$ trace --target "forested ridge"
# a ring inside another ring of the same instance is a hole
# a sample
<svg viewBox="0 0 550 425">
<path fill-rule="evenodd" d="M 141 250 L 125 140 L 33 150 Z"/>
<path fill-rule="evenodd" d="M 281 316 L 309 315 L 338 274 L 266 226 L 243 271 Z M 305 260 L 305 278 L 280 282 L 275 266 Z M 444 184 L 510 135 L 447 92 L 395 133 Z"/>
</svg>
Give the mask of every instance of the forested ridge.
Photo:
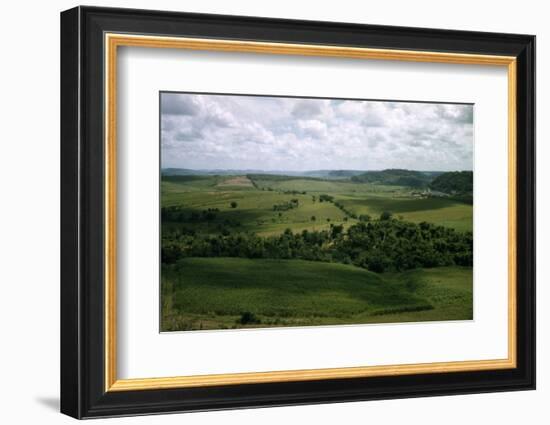
<svg viewBox="0 0 550 425">
<path fill-rule="evenodd" d="M 430 184 L 430 189 L 449 194 L 471 194 L 473 190 L 473 171 L 457 171 L 455 172 L 446 172 L 436 177 Z"/>
<path fill-rule="evenodd" d="M 251 232 L 226 231 L 218 234 L 205 234 L 197 233 L 190 227 L 177 228 L 164 233 L 162 241 L 162 263 L 170 264 L 187 257 L 232 257 L 272 259 L 300 259 L 313 261 L 336 262 L 358 266 L 374 272 L 401 271 L 422 267 L 426 268 L 451 265 L 472 266 L 473 256 L 473 238 L 471 232 L 458 232 L 452 229 L 424 222 L 417 224 L 393 218 L 390 214 L 383 214 L 380 219 L 357 223 L 345 229 L 343 225 L 332 225 L 329 230 L 293 232 L 290 228 L 280 235 L 263 237 Z M 208 211 L 203 216 L 207 220 Z"/>
<path fill-rule="evenodd" d="M 428 186 L 428 185 L 432 179 L 432 173 L 426 173 L 419 171 L 400 169 L 387 169 L 380 171 L 367 171 L 362 174 L 353 176 L 351 177 L 351 181 L 365 183 L 374 183 L 387 185 L 404 186 L 415 188 L 420 188 Z"/>
</svg>

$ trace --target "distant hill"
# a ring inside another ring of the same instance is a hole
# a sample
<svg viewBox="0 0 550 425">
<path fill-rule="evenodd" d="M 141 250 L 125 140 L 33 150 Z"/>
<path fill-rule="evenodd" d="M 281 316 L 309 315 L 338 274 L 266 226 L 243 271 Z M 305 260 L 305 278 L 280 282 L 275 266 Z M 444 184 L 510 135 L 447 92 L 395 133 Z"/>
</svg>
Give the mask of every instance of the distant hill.
<svg viewBox="0 0 550 425">
<path fill-rule="evenodd" d="M 165 168 L 161 170 L 161 174 L 164 176 L 177 176 L 192 175 L 196 175 L 207 174 L 199 170 L 194 170 L 178 168 Z"/>
<path fill-rule="evenodd" d="M 436 177 L 440 175 L 446 173 L 443 171 L 420 171 L 432 180 Z"/>
<path fill-rule="evenodd" d="M 365 173 L 365 171 L 355 170 L 332 170 L 328 172 L 328 176 L 334 178 L 348 178 L 359 175 Z"/>
<path fill-rule="evenodd" d="M 471 194 L 473 191 L 473 171 L 457 171 L 455 172 L 446 172 L 436 177 L 429 185 L 430 189 L 436 191 L 454 195 L 460 195 Z"/>
<path fill-rule="evenodd" d="M 325 179 L 344 179 L 349 178 L 352 176 L 361 174 L 365 172 L 364 170 L 332 170 L 329 169 L 325 170 L 311 170 L 299 172 L 298 171 L 292 172 L 284 172 L 286 171 L 277 172 L 277 174 L 280 174 L 296 176 L 311 177 Z M 271 175 L 276 173 L 270 172 Z"/>
<path fill-rule="evenodd" d="M 191 175 L 200 176 L 229 175 L 245 175 L 251 173 L 262 173 L 258 170 L 227 170 L 223 169 L 201 170 L 178 168 L 163 168 L 160 173 L 164 176 L 186 176 Z"/>
<path fill-rule="evenodd" d="M 365 172 L 360 170 L 317 170 L 299 171 L 277 170 L 270 170 L 268 171 L 252 169 L 201 169 L 197 170 L 193 169 L 177 168 L 163 168 L 161 172 L 162 176 L 207 175 L 272 175 L 318 178 L 327 179 L 342 179 L 361 174 Z"/>
<path fill-rule="evenodd" d="M 352 176 L 351 180 L 356 182 L 371 183 L 400 186 L 407 186 L 417 188 L 429 187 L 428 186 L 437 172 L 428 172 L 399 169 L 388 169 L 380 171 L 368 171 L 358 175 Z"/>
<path fill-rule="evenodd" d="M 184 182 L 188 182 L 202 180 L 211 178 L 209 177 L 211 176 L 203 175 L 195 175 L 197 174 L 191 175 L 192 174 L 186 175 L 167 175 L 163 174 L 162 177 L 162 181 L 179 183 Z"/>
<path fill-rule="evenodd" d="M 350 179 L 355 182 L 385 184 L 385 185 L 406 186 L 414 188 L 427 188 L 433 179 L 445 173 L 436 171 L 417 171 L 402 169 L 388 169 L 380 171 L 351 170 L 345 169 L 308 170 L 304 171 L 272 170 L 267 171 L 254 169 L 197 169 L 175 168 L 164 168 L 160 171 L 163 177 L 172 176 L 216 176 L 247 175 L 258 180 L 262 176 L 262 178 L 275 180 L 280 179 L 287 180 L 290 178 L 300 178 L 334 180 Z"/>
</svg>

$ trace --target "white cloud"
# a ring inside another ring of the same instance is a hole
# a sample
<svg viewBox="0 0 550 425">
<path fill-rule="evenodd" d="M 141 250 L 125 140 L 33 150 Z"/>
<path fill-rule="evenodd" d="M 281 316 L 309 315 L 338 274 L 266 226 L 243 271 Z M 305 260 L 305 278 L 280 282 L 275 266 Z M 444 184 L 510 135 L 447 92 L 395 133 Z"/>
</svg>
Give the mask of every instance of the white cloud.
<svg viewBox="0 0 550 425">
<path fill-rule="evenodd" d="M 198 169 L 253 169 L 274 170 L 353 169 L 407 168 L 421 170 L 454 170 L 473 169 L 473 105 L 370 101 L 290 98 L 257 96 L 205 95 L 178 93 L 163 93 L 161 97 L 161 124 L 162 166 Z"/>
</svg>

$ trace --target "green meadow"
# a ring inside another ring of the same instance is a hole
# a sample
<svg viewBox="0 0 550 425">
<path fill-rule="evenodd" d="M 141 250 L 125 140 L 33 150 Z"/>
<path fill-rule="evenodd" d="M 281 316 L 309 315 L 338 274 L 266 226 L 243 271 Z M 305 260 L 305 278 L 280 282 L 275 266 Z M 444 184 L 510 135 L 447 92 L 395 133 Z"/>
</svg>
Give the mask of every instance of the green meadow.
<svg viewBox="0 0 550 425">
<path fill-rule="evenodd" d="M 161 329 L 165 331 L 323 325 L 472 319 L 472 285 L 471 248 L 465 247 L 471 240 L 473 206 L 449 196 L 431 196 L 419 188 L 355 181 L 351 179 L 329 179 L 295 176 L 243 175 L 189 175 L 163 176 L 161 180 L 162 232 L 163 261 L 161 273 Z M 428 258 L 424 255 L 411 238 L 417 238 L 433 251 Z M 388 258 L 377 259 L 376 234 L 387 244 L 379 248 Z M 227 246 L 235 241 L 239 248 L 234 250 Z"/>
<path fill-rule="evenodd" d="M 473 215 L 472 206 L 455 200 L 444 198 L 421 198 L 408 188 L 333 180 L 289 178 L 285 180 L 254 180 L 254 185 L 231 186 L 223 183 L 235 177 L 205 176 L 178 176 L 178 179 L 163 181 L 161 185 L 162 206 L 178 206 L 190 211 L 217 207 L 220 211 L 219 219 L 212 223 L 207 223 L 205 231 L 226 220 L 238 220 L 242 229 L 252 231 L 260 235 L 275 234 L 289 228 L 293 230 L 318 230 L 330 228 L 330 223 L 348 225 L 358 220 L 349 217 L 332 203 L 317 201 L 320 194 L 331 195 L 351 212 L 357 215 L 366 214 L 377 216 L 384 211 L 390 211 L 404 220 L 419 223 L 425 221 L 453 228 L 460 231 L 472 231 Z M 287 201 L 296 197 L 300 202 L 299 208 L 280 214 L 273 210 L 273 205 Z M 230 207 L 233 201 L 238 203 L 238 208 Z M 251 180 L 243 175 L 243 179 Z"/>
<path fill-rule="evenodd" d="M 424 320 L 457 320 L 472 319 L 472 268 L 450 267 L 431 269 L 421 269 L 398 274 L 378 274 L 349 265 L 296 260 L 257 260 L 237 258 L 187 258 L 175 265 L 163 266 L 162 275 L 163 305 L 162 327 L 165 331 L 201 329 L 230 329 L 244 326 L 240 322 L 243 312 L 253 312 L 254 318 L 246 327 L 297 326 L 394 322 L 404 322 Z"/>
</svg>

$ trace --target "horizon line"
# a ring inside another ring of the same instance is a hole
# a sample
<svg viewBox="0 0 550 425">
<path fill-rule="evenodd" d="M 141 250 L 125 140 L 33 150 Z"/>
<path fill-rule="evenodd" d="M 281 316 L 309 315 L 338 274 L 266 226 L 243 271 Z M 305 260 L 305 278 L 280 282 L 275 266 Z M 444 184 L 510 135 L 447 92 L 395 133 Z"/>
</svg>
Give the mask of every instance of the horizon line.
<svg viewBox="0 0 550 425">
<path fill-rule="evenodd" d="M 161 167 L 161 170 L 173 169 L 178 170 L 201 171 L 243 171 L 282 172 L 299 172 L 330 171 L 351 171 L 358 172 L 381 171 L 395 170 L 432 172 L 459 171 L 474 171 L 471 169 L 450 169 L 446 170 L 428 169 L 398 168 L 363 169 L 343 168 L 330 168 L 308 169 L 301 170 L 283 169 L 274 169 L 266 170 L 268 169 L 245 168 L 197 168 L 175 167 L 172 166 L 168 167 Z"/>
</svg>

